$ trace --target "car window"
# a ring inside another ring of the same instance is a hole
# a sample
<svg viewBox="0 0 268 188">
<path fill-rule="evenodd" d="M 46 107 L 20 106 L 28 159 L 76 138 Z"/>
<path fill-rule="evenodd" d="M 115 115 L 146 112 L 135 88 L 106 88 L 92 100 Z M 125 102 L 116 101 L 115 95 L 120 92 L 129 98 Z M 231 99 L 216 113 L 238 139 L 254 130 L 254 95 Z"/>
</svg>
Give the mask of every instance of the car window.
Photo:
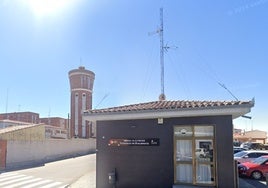
<svg viewBox="0 0 268 188">
<path fill-rule="evenodd" d="M 242 157 L 247 153 L 244 151 L 240 151 L 242 152 L 239 152 L 235 154 L 234 153 L 234 157 Z"/>
<path fill-rule="evenodd" d="M 257 157 L 256 153 L 250 153 L 246 156 L 248 156 L 248 158 L 257 158 Z"/>
<path fill-rule="evenodd" d="M 267 155 L 267 153 L 257 153 L 257 157 L 264 156 L 262 155 Z"/>
</svg>

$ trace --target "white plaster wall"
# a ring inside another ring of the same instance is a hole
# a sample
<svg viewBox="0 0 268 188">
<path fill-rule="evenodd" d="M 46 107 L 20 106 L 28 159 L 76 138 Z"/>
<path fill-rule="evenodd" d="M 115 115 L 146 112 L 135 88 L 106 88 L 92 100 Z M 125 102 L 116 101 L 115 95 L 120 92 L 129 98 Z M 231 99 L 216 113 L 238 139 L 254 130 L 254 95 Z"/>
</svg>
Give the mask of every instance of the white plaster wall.
<svg viewBox="0 0 268 188">
<path fill-rule="evenodd" d="M 8 141 L 7 144 L 6 168 L 13 168 L 37 164 L 41 164 L 45 162 L 56 160 L 58 159 L 71 157 L 85 154 L 97 151 L 96 150 L 96 140 L 91 138 L 92 139 L 67 139 L 49 139 L 42 141 Z"/>
</svg>

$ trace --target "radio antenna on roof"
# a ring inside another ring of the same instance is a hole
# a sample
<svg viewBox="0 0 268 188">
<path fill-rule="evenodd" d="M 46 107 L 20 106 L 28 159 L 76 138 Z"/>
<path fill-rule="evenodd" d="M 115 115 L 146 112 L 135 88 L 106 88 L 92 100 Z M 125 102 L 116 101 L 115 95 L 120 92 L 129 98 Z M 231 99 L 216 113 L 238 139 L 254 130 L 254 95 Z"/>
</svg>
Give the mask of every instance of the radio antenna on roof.
<svg viewBox="0 0 268 188">
<path fill-rule="evenodd" d="M 227 87 L 223 84 L 219 82 L 217 83 L 226 90 L 229 91 L 227 92 L 233 96 L 231 97 L 233 97 L 237 100 L 235 101 L 239 101 L 239 100 Z M 251 118 L 253 117 L 244 115 L 242 116 L 241 117 L 249 119 L 253 119 Z"/>
<path fill-rule="evenodd" d="M 170 48 L 166 45 L 165 47 L 164 44 L 163 27 L 163 8 L 160 8 L 160 26 L 157 30 L 153 32 L 149 32 L 148 35 L 157 34 L 155 33 L 159 34 L 160 40 L 160 62 L 161 78 L 160 84 L 161 86 L 161 93 L 159 97 L 159 101 L 166 100 L 166 98 L 164 88 L 164 51 L 166 51 Z"/>
<path fill-rule="evenodd" d="M 159 97 L 160 102 L 161 101 L 166 100 L 165 89 L 164 72 L 164 52 L 167 52 L 171 47 L 166 44 L 165 46 L 164 43 L 164 31 L 163 26 L 164 28 L 163 19 L 163 8 L 160 8 L 160 27 L 154 32 L 150 32 L 149 35 L 151 35 L 157 33 L 159 34 L 160 40 L 160 58 L 161 82 L 161 93 Z"/>
</svg>

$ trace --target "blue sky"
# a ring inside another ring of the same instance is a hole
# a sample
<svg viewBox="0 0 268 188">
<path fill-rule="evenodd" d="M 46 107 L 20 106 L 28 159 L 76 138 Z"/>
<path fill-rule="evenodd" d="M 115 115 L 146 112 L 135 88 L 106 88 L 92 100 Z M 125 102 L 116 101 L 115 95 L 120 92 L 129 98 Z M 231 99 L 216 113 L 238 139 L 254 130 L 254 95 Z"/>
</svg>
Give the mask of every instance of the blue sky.
<svg viewBox="0 0 268 188">
<path fill-rule="evenodd" d="M 165 55 L 165 93 L 168 100 L 235 100 L 219 83 L 224 85 L 240 100 L 250 100 L 255 97 L 255 106 L 250 114 L 252 120 L 241 118 L 235 120 L 235 127 L 249 130 L 250 128 L 268 131 L 266 123 L 268 100 L 267 77 L 268 43 L 268 0 L 254 0 L 218 1 L 206 0 L 202 1 L 184 0 L 112 0 L 47 0 L 48 4 L 42 4 L 44 0 L 0 0 L 0 58 L 1 72 L 0 113 L 23 111 L 30 111 L 39 113 L 41 117 L 56 116 L 67 118 L 70 102 L 70 90 L 68 76 L 68 71 L 77 68 L 82 65 L 96 74 L 94 86 L 93 101 L 93 108 L 102 108 L 158 100 L 160 89 L 159 37 L 157 34 L 148 36 L 149 32 L 156 31 L 160 25 L 159 11 L 162 6 L 164 10 L 164 43 L 172 48 Z"/>
</svg>

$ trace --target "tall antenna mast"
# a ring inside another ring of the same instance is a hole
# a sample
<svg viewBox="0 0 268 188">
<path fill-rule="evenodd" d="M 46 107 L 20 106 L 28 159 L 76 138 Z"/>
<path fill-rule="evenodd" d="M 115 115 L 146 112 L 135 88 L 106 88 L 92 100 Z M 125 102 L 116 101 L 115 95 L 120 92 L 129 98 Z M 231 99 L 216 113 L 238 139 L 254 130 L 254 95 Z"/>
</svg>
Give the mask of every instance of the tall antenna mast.
<svg viewBox="0 0 268 188">
<path fill-rule="evenodd" d="M 160 58 L 161 74 L 161 93 L 159 97 L 160 102 L 161 101 L 166 99 L 164 88 L 164 47 L 165 49 L 164 45 L 163 28 L 163 8 L 160 8 L 160 27 L 158 31 L 160 39 Z"/>
<path fill-rule="evenodd" d="M 164 88 L 164 52 L 168 52 L 166 51 L 172 47 L 165 45 L 164 47 L 164 41 L 163 30 L 164 32 L 163 25 L 163 8 L 160 8 L 160 27 L 154 32 L 147 33 L 150 35 L 157 33 L 159 34 L 160 40 L 160 60 L 161 76 L 161 93 L 159 97 L 160 102 L 161 101 L 166 100 L 166 98 Z M 177 48 L 176 46 L 175 48 Z"/>
</svg>

